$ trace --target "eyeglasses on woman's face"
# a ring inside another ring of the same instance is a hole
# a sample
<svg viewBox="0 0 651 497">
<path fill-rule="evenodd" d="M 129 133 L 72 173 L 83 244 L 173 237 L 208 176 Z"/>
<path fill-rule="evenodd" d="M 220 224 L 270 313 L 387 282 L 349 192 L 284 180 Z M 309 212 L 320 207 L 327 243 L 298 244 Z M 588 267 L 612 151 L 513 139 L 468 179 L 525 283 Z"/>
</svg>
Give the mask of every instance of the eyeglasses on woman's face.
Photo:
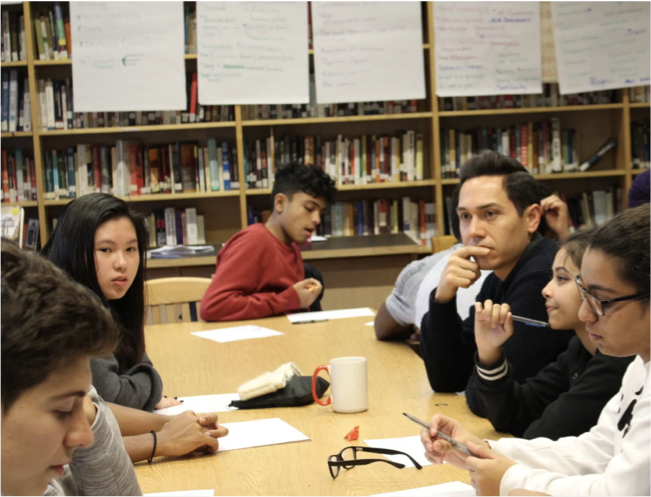
<svg viewBox="0 0 651 497">
<path fill-rule="evenodd" d="M 587 291 L 584 285 L 580 273 L 574 278 L 582 300 L 587 300 L 588 303 L 593 313 L 598 316 L 603 317 L 605 314 L 605 310 L 608 305 L 618 302 L 633 300 L 638 300 L 650 296 L 650 293 L 642 293 L 604 300 Z"/>
<path fill-rule="evenodd" d="M 351 469 L 355 466 L 366 465 L 376 462 L 382 462 L 387 463 L 397 468 L 401 469 L 405 467 L 405 464 L 399 463 L 385 459 L 357 459 L 357 452 L 366 452 L 378 454 L 393 455 L 403 455 L 410 459 L 416 468 L 420 470 L 422 467 L 419 463 L 406 453 L 389 449 L 376 448 L 360 446 L 349 446 L 341 450 L 338 454 L 329 456 L 328 463 L 330 473 L 333 479 L 339 475 L 340 468 Z"/>
</svg>

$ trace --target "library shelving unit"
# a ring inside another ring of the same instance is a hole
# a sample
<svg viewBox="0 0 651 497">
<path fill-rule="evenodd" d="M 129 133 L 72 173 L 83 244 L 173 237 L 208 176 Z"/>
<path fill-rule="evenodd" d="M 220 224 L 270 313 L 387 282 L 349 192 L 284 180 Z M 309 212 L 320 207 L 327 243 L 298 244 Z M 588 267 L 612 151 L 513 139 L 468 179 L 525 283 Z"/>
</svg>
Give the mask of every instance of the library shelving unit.
<svg viewBox="0 0 651 497">
<path fill-rule="evenodd" d="M 2 63 L 2 69 L 13 67 L 26 68 L 31 96 L 33 133 L 2 133 L 3 147 L 16 141 L 28 142 L 33 150 L 36 166 L 38 201 L 20 204 L 37 210 L 42 245 L 48 240 L 52 217 L 57 217 L 68 200 L 45 200 L 43 151 L 52 148 L 65 148 L 80 143 L 105 144 L 106 140 L 135 139 L 147 144 L 187 140 L 202 142 L 211 137 L 227 140 L 237 147 L 237 164 L 241 187 L 239 191 L 175 194 L 156 194 L 125 198 L 137 211 L 148 212 L 165 207 L 195 207 L 205 218 L 206 242 L 218 246 L 247 225 L 247 207 L 268 208 L 270 189 L 247 190 L 244 178 L 244 141 L 289 135 L 308 136 L 319 134 L 325 137 L 387 134 L 409 129 L 423 135 L 424 177 L 422 181 L 341 186 L 336 200 L 346 201 L 384 198 L 393 200 L 408 196 L 413 200 L 435 202 L 438 234 L 444 235 L 444 198 L 450 195 L 458 179 L 442 179 L 440 132 L 441 128 L 470 129 L 480 126 L 500 127 L 558 117 L 564 127 L 576 128 L 579 138 L 578 149 L 580 160 L 590 157 L 607 138 L 617 138 L 619 145 L 592 170 L 582 173 L 543 175 L 537 177 L 552 189 L 570 194 L 613 186 L 622 189 L 624 205 L 627 191 L 637 171 L 631 165 L 631 121 L 649 119 L 649 104 L 629 103 L 629 91 L 616 91 L 616 102 L 612 104 L 487 110 L 439 111 L 435 85 L 433 2 L 422 2 L 423 48 L 427 94 L 417 113 L 267 120 L 244 120 L 242 106 L 235 106 L 234 121 L 172 125 L 56 130 L 39 130 L 40 116 L 37 80 L 48 77 L 71 78 L 71 60 L 38 60 L 31 14 L 44 4 L 25 3 L 1 7 L 23 10 L 27 40 L 27 62 Z M 330 308 L 337 306 L 379 306 L 391 289 L 400 270 L 410 261 L 429 252 L 401 234 L 333 238 L 304 252 L 305 260 L 316 261 L 326 280 L 325 305 Z M 188 275 L 210 276 L 214 271 L 215 256 L 148 261 L 149 277 Z M 196 71 L 197 55 L 185 55 L 187 71 Z M 313 67 L 312 51 L 309 64 Z"/>
</svg>

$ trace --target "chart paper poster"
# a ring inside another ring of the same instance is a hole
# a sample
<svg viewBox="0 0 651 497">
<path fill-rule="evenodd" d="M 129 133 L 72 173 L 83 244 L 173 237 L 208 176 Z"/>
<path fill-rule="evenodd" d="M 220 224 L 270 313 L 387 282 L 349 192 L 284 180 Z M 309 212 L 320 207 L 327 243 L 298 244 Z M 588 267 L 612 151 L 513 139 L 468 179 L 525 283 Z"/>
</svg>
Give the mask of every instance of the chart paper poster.
<svg viewBox="0 0 651 497">
<path fill-rule="evenodd" d="M 540 2 L 434 2 L 435 62 L 437 95 L 443 97 L 509 94 L 531 94 L 542 93 Z"/>
<path fill-rule="evenodd" d="M 186 108 L 186 88 L 184 50 L 184 19 L 182 2 L 70 2 L 74 96 L 74 112 L 173 110 L 182 110 Z"/>
<path fill-rule="evenodd" d="M 317 102 L 321 104 L 349 102 L 422 99 L 426 98 L 424 68 L 424 56 L 422 33 L 421 4 L 415 1 L 397 2 L 326 2 L 320 1 L 311 3 L 312 12 L 316 94 Z"/>
<path fill-rule="evenodd" d="M 646 85 L 650 83 L 650 2 L 552 2 L 552 14 L 560 90 L 561 94 L 595 91 Z"/>
<path fill-rule="evenodd" d="M 309 71 L 307 2 L 215 2 L 199 1 L 197 5 L 198 75 L 198 97 L 200 105 L 245 104 L 288 104 L 309 102 Z"/>
</svg>

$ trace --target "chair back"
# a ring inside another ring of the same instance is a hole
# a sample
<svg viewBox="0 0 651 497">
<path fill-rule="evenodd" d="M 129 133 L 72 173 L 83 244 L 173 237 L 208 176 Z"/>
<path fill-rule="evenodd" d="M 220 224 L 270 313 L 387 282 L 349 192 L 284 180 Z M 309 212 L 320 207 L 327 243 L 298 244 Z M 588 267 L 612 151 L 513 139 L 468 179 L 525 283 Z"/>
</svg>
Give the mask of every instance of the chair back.
<svg viewBox="0 0 651 497">
<path fill-rule="evenodd" d="M 447 236 L 433 237 L 432 240 L 433 252 L 437 253 L 450 248 L 458 242 L 455 237 L 451 235 Z"/>
<path fill-rule="evenodd" d="M 210 278 L 184 277 L 176 277 L 147 280 L 145 284 L 145 299 L 146 325 L 154 324 L 183 323 L 200 321 L 199 314 L 201 301 L 211 282 Z"/>
</svg>

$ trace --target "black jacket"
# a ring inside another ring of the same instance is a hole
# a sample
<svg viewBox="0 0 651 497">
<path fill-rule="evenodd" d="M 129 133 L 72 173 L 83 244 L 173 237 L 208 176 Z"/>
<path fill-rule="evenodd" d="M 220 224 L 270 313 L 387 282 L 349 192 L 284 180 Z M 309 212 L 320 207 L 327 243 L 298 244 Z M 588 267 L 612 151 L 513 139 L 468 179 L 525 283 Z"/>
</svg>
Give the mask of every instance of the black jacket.
<svg viewBox="0 0 651 497">
<path fill-rule="evenodd" d="M 430 295 L 429 311 L 422 319 L 421 354 L 424 360 L 430 384 L 434 391 L 453 392 L 466 390 L 467 403 L 474 414 L 483 415 L 471 377 L 474 367 L 474 356 L 476 349 L 474 334 L 474 305 L 470 310 L 470 316 L 462 322 L 456 311 L 456 298 L 447 303 L 437 303 L 434 299 L 436 288 Z M 496 303 L 508 303 L 514 315 L 544 321 L 548 319 L 542 291 L 552 277 L 552 263 L 558 248 L 556 243 L 535 233 L 521 257 L 506 279 L 502 281 L 493 273 L 486 278 L 476 300 L 483 303 L 487 298 Z M 560 353 L 567 349 L 568 342 L 575 334 L 573 330 L 545 330 L 514 322 L 514 334 L 502 346 L 507 359 L 514 365 L 514 380 L 521 382 L 536 375 L 542 368 L 555 361 Z"/>
<path fill-rule="evenodd" d="M 528 439 L 543 437 L 554 440 L 568 436 L 577 436 L 588 431 L 597 423 L 599 415 L 606 404 L 620 389 L 623 376 L 633 357 L 621 358 L 603 355 L 598 350 L 593 357 L 585 348 L 577 335 L 570 342 L 567 350 L 559 355 L 558 360 L 544 368 L 534 377 L 528 379 L 523 383 L 518 383 L 514 378 L 514 367 L 503 358 L 499 363 L 486 367 L 480 365 L 475 355 L 476 367 L 472 376 L 481 409 L 497 431 L 508 432 L 517 437 Z"/>
</svg>

